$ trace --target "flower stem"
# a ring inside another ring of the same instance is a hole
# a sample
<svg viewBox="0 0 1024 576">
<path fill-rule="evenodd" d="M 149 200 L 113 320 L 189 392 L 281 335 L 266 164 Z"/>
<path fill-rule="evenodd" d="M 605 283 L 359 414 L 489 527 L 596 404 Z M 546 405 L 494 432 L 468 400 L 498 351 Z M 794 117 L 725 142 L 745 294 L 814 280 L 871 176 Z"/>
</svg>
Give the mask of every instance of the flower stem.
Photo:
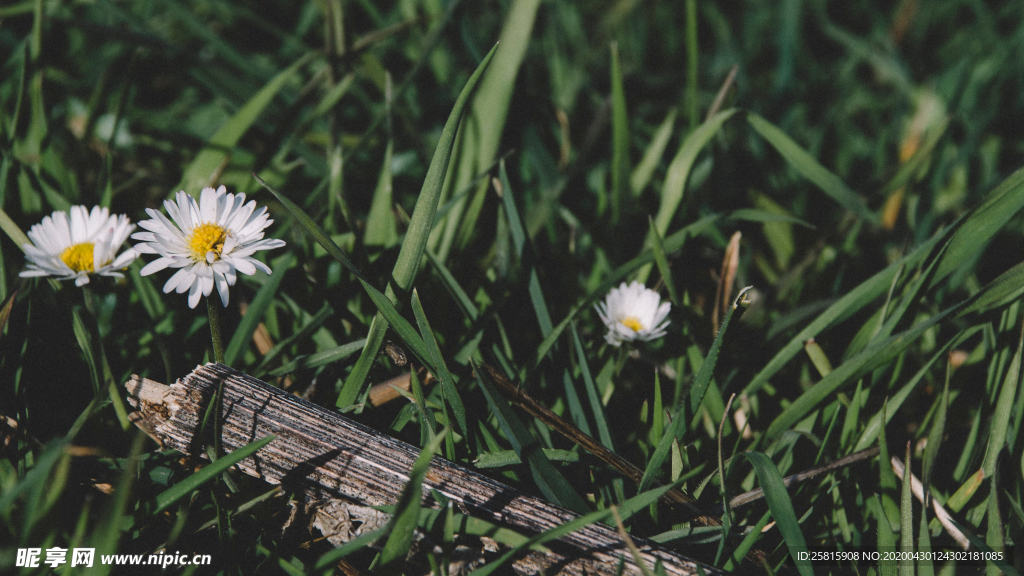
<svg viewBox="0 0 1024 576">
<path fill-rule="evenodd" d="M 94 296 L 88 284 L 82 286 L 83 301 L 86 309 L 93 318 L 97 318 L 96 307 Z"/>
<path fill-rule="evenodd" d="M 72 312 L 74 320 L 78 326 L 90 333 L 87 339 L 78 343 L 86 355 L 92 374 L 96 395 L 94 403 L 104 395 L 104 384 L 122 429 L 127 430 L 130 424 L 127 412 L 112 373 L 103 342 L 103 337 L 100 331 L 97 303 L 95 295 L 87 284 L 82 289 L 84 306 L 88 315 L 88 324 L 77 309 Z"/>
<path fill-rule="evenodd" d="M 215 361 L 219 363 L 224 363 L 224 347 L 221 332 L 221 326 L 219 310 L 211 297 L 206 297 L 213 348 Z"/>
<path fill-rule="evenodd" d="M 613 372 L 614 376 L 619 376 L 629 356 L 630 349 L 628 348 L 629 344 L 625 344 L 618 348 L 616 361 Z"/>
</svg>

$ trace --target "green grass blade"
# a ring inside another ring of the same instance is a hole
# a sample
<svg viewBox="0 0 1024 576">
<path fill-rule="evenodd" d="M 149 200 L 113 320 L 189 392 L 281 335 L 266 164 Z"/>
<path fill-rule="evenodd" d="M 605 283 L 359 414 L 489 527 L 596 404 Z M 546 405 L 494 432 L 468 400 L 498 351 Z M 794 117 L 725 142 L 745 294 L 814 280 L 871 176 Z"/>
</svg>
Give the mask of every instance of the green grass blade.
<svg viewBox="0 0 1024 576">
<path fill-rule="evenodd" d="M 1004 550 L 1004 545 L 1003 522 L 1001 516 L 996 480 L 994 477 L 990 484 L 991 488 L 988 499 L 987 519 L 986 544 L 993 550 Z M 990 564 L 987 572 L 988 576 L 1000 576 L 1001 573 L 997 566 Z"/>
<path fill-rule="evenodd" d="M 571 325 L 571 330 L 577 359 L 586 389 L 588 399 L 597 427 L 601 442 L 605 447 L 614 452 L 615 449 L 597 387 L 592 377 L 582 343 L 575 326 Z"/>
<path fill-rule="evenodd" d="M 64 457 L 64 448 L 71 439 L 60 439 L 50 442 L 40 454 L 36 455 L 34 463 L 24 476 L 12 489 L 6 490 L 0 496 L 0 511 L 8 512 L 11 508 L 16 499 L 23 494 L 32 490 L 38 489 L 46 485 L 50 472 L 60 459 Z"/>
<path fill-rule="evenodd" d="M 298 206 L 258 177 L 254 175 L 258 182 L 272 192 L 307 232 L 333 257 L 357 277 L 379 310 L 373 321 L 362 352 L 337 401 L 338 407 L 345 407 L 354 403 L 361 386 L 381 344 L 388 326 L 385 313 L 391 314 L 395 318 L 400 318 L 391 298 L 379 292 L 365 280 L 346 255 L 331 239 L 329 235 Z M 426 361 L 429 357 L 421 340 L 409 323 L 401 319 L 402 327 L 396 329 L 410 345 L 418 345 L 417 354 Z"/>
<path fill-rule="evenodd" d="M 1015 354 L 1005 376 L 995 407 L 995 412 L 992 418 L 989 440 L 983 462 L 982 469 L 986 478 L 990 478 L 994 476 L 999 455 L 1006 443 L 1008 426 L 1016 392 L 1020 385 L 1020 379 L 1022 356 L 1024 352 L 1024 325 L 1022 325 L 1022 331 Z"/>
<path fill-rule="evenodd" d="M 965 535 L 973 546 L 982 552 L 991 554 L 995 551 L 985 542 L 981 540 L 969 529 L 963 526 L 955 517 L 950 519 L 951 523 Z M 1012 566 L 1006 562 L 1006 557 L 1004 553 L 1002 560 L 998 560 L 990 561 L 1006 576 L 1021 576 L 1021 574 Z"/>
<path fill-rule="evenodd" d="M 589 436 L 593 436 L 593 434 L 586 416 L 586 412 L 583 407 L 576 390 L 575 385 L 570 376 L 568 368 L 563 371 L 563 386 L 565 393 L 565 401 L 574 424 L 582 431 Z"/>
<path fill-rule="evenodd" d="M 896 492 L 896 478 L 891 462 L 885 427 L 880 428 L 877 439 L 879 448 L 878 462 L 879 466 L 879 479 L 880 501 L 884 513 L 890 527 L 899 526 L 900 518 L 899 509 L 893 498 Z M 881 412 L 883 416 L 882 420 L 887 420 L 887 401 L 883 401 Z"/>
<path fill-rule="evenodd" d="M 0 228 L 15 244 L 22 252 L 24 244 L 33 244 L 27 236 L 9 216 L 0 208 Z"/>
<path fill-rule="evenodd" d="M 425 343 L 416 330 L 405 318 L 401 316 L 390 299 L 368 283 L 361 280 L 364 288 L 377 308 L 378 313 L 405 342 L 412 350 L 425 364 L 432 365 L 429 352 Z M 362 354 L 367 354 L 365 345 Z"/>
<path fill-rule="evenodd" d="M 938 350 L 900 390 L 887 401 L 890 408 L 888 418 L 891 418 L 921 380 L 925 378 L 934 363 L 940 359 L 947 359 L 948 351 L 954 346 L 977 332 L 983 326 L 975 326 L 958 334 Z M 854 447 L 854 451 L 864 450 L 874 443 L 882 427 L 889 422 L 883 422 L 883 415 L 881 411 L 872 416 L 864 427 Z"/>
<path fill-rule="evenodd" d="M 656 369 L 654 373 L 655 380 L 654 384 L 650 439 L 652 444 L 656 446 L 660 441 L 664 433 L 664 418 L 665 418 L 659 372 Z"/>
<path fill-rule="evenodd" d="M 462 312 L 468 319 L 472 321 L 477 319 L 479 312 L 475 304 L 458 282 L 450 271 L 438 257 L 429 250 L 426 253 L 428 258 L 440 277 L 445 287 L 450 293 Z"/>
<path fill-rule="evenodd" d="M 515 86 L 517 75 L 530 44 L 540 0 L 521 0 L 512 4 L 506 16 L 497 47 L 488 54 L 481 66 L 486 66 L 486 62 L 493 54 L 493 65 L 496 72 L 488 75 L 480 81 L 478 91 L 472 102 L 470 119 L 477 125 L 478 139 L 475 152 L 477 170 L 482 169 L 494 160 L 499 148 Z"/>
<path fill-rule="evenodd" d="M 391 168 L 393 148 L 393 141 L 389 140 L 385 152 L 380 173 L 365 226 L 364 243 L 369 246 L 378 246 L 389 247 L 398 242 L 397 222 L 393 210 L 393 181 Z"/>
<path fill-rule="evenodd" d="M 234 333 L 225 351 L 224 360 L 227 366 L 234 365 L 245 351 L 253 335 L 273 300 L 287 271 L 295 264 L 294 255 L 290 254 L 282 258 L 277 267 L 266 282 L 261 286 Z"/>
<path fill-rule="evenodd" d="M 459 169 L 454 179 L 454 190 L 461 190 L 470 186 L 475 175 L 493 163 L 498 153 L 508 115 L 517 77 L 531 40 L 540 0 L 521 0 L 511 4 L 505 18 L 492 64 L 496 73 L 486 75 L 482 80 L 472 101 L 458 159 Z M 457 229 L 461 242 L 467 242 L 477 225 L 487 183 L 481 181 L 463 218 L 466 199 L 460 199 L 454 206 L 444 232 L 444 243 L 435 251 L 442 260 L 446 260 Z"/>
<path fill-rule="evenodd" d="M 693 382 L 690 393 L 690 403 L 691 413 L 696 413 L 702 402 L 711 380 L 719 351 L 729 324 L 737 308 L 741 305 L 746 306 L 746 294 L 753 287 L 747 287 L 740 292 L 733 304 L 728 310 L 718 333 Z M 678 438 L 685 425 L 685 411 L 681 403 L 673 415 L 671 428 L 661 439 L 648 462 L 637 491 L 643 492 L 652 484 L 671 449 L 672 442 Z"/>
<path fill-rule="evenodd" d="M 505 450 L 507 451 L 483 453 L 474 460 L 474 465 L 481 469 L 502 467 L 522 464 L 522 460 L 514 450 Z M 553 462 L 567 462 L 572 463 L 579 462 L 580 458 L 579 453 L 568 450 L 554 449 L 545 448 L 543 451 L 546 457 Z"/>
<path fill-rule="evenodd" d="M 539 280 L 536 268 L 530 270 L 530 278 L 528 286 L 528 290 L 530 298 L 541 332 L 542 337 L 547 337 L 552 334 L 553 327 L 550 315 Z"/>
<path fill-rule="evenodd" d="M 629 156 L 630 140 L 628 114 L 617 42 L 613 41 L 610 46 L 611 60 L 610 70 L 611 78 L 612 148 L 611 181 L 611 210 L 613 224 L 618 222 L 621 209 L 623 190 L 628 184 L 627 180 L 630 170 L 630 160 Z"/>
<path fill-rule="evenodd" d="M 789 268 L 791 259 L 796 250 L 792 223 L 798 223 L 804 227 L 808 224 L 795 218 L 784 208 L 775 202 L 765 194 L 751 191 L 747 193 L 751 201 L 757 208 L 753 209 L 740 209 L 733 212 L 730 216 L 737 217 L 737 211 L 744 217 L 752 221 L 760 220 L 762 232 L 774 256 L 774 263 L 779 270 L 785 270 Z"/>
<path fill-rule="evenodd" d="M 612 513 L 610 509 L 606 509 L 588 513 L 540 534 L 535 535 L 525 542 L 509 551 L 496 560 L 486 564 L 469 574 L 471 576 L 488 576 L 500 568 L 523 550 L 555 540 L 592 524 L 610 519 Z M 637 512 L 645 509 L 659 499 L 666 492 L 676 485 L 672 484 L 641 493 L 627 500 L 617 507 L 620 518 L 624 521 Z"/>
<path fill-rule="evenodd" d="M 254 372 L 254 375 L 258 376 L 284 352 L 297 342 L 304 340 L 318 330 L 335 312 L 328 303 L 324 303 L 320 310 L 314 315 L 299 329 L 289 336 L 281 340 L 269 351 L 264 355 Z M 304 316 L 309 316 L 304 313 L 300 318 Z"/>
<path fill-rule="evenodd" d="M 133 519 L 125 513 L 133 503 L 130 498 L 132 487 L 140 470 L 139 462 L 146 436 L 138 430 L 132 443 L 126 463 L 115 488 L 113 497 L 106 507 L 106 513 L 102 523 L 90 533 L 91 546 L 101 551 L 112 553 L 116 551 L 124 532 L 131 529 Z M 101 566 L 100 574 L 106 573 L 107 566 Z"/>
<path fill-rule="evenodd" d="M 378 570 L 384 574 L 399 574 L 411 546 L 416 527 L 419 521 L 422 499 L 422 485 L 433 456 L 439 448 L 446 434 L 438 434 L 424 447 L 409 473 L 409 480 L 404 488 L 385 532 L 388 536 L 378 559 Z"/>
<path fill-rule="evenodd" d="M 523 249 L 526 242 L 526 234 L 515 202 L 511 185 L 509 181 L 504 158 L 499 161 L 499 177 L 502 188 L 502 200 L 509 226 L 510 233 L 515 247 L 517 257 L 522 258 Z"/>
<path fill-rule="evenodd" d="M 445 175 L 463 113 L 484 72 L 494 56 L 497 46 L 490 51 L 467 82 L 454 105 L 440 137 L 419 195 L 396 262 L 391 274 L 396 286 L 388 285 L 387 296 L 393 303 L 397 301 L 393 291 L 397 289 L 406 292 L 410 290 L 427 243 L 443 187 Z M 343 386 L 337 401 L 339 407 L 350 405 L 354 402 L 369 372 L 370 366 L 382 343 L 387 324 L 383 315 L 377 314 L 371 323 L 366 347 Z"/>
<path fill-rule="evenodd" d="M 358 340 L 347 344 L 308 355 L 298 357 L 291 361 L 269 372 L 271 376 L 282 376 L 301 369 L 312 369 L 342 360 L 361 350 L 365 344 L 365 340 Z"/>
<path fill-rule="evenodd" d="M 972 313 L 983 314 L 991 310 L 1004 306 L 1017 299 L 1024 293 L 1024 262 L 1009 269 L 984 287 L 972 304 L 959 313 L 957 317 L 962 317 Z"/>
<path fill-rule="evenodd" d="M 102 385 L 98 364 L 95 355 L 94 344 L 93 340 L 94 334 L 86 324 L 85 319 L 83 318 L 81 309 L 77 307 L 72 309 L 73 331 L 74 335 L 87 363 L 94 390 L 99 390 Z"/>
<path fill-rule="evenodd" d="M 143 277 L 139 273 L 142 267 L 142 262 L 138 259 L 131 264 L 128 270 L 132 283 L 136 288 L 140 299 L 150 319 L 158 321 L 164 318 L 166 313 L 166 308 L 163 295 L 153 284 L 152 279 L 148 276 Z"/>
<path fill-rule="evenodd" d="M 572 486 L 544 455 L 542 448 L 516 414 L 487 379 L 481 376 L 481 370 L 474 369 L 477 381 L 484 393 L 491 410 L 519 458 L 528 464 L 534 480 L 546 498 L 555 503 L 581 514 L 589 513 L 589 508 Z"/>
<path fill-rule="evenodd" d="M 639 196 L 650 182 L 672 135 L 672 131 L 677 114 L 677 108 L 673 107 L 669 111 L 654 135 L 643 156 L 632 172 L 630 179 L 630 187 L 634 196 Z"/>
<path fill-rule="evenodd" d="M 253 174 L 258 183 L 270 191 L 300 225 L 327 253 L 344 266 L 360 280 L 362 275 L 344 252 L 331 238 L 324 229 L 311 218 L 297 205 L 258 176 Z"/>
<path fill-rule="evenodd" d="M 918 540 L 917 549 L 921 557 L 916 563 L 917 572 L 917 576 L 935 576 L 934 562 L 931 554 L 933 551 L 929 529 L 928 513 L 927 508 L 923 506 L 918 528 Z"/>
<path fill-rule="evenodd" d="M 745 556 L 753 546 L 762 534 L 762 531 L 768 523 L 771 517 L 771 511 L 766 511 L 733 552 L 731 556 L 724 565 L 724 569 L 728 572 L 732 571 L 743 562 Z"/>
<path fill-rule="evenodd" d="M 547 334 L 538 347 L 536 353 L 532 366 L 537 367 L 550 350 L 567 326 L 568 327 L 575 316 L 582 307 L 575 307 L 568 313 L 564 319 Z"/>
<path fill-rule="evenodd" d="M 641 254 L 613 270 L 579 307 L 588 306 L 592 301 L 605 296 L 609 290 L 635 271 L 654 262 L 654 256 L 652 250 L 644 250 Z M 671 253 L 682 249 L 686 242 L 687 238 L 694 236 L 710 228 L 712 224 L 719 220 L 723 216 L 719 214 L 713 214 L 701 218 L 694 222 L 664 238 L 664 245 L 666 253 Z M 638 277 L 642 275 L 646 278 L 646 273 L 638 273 Z M 578 309 L 574 309 L 569 315 L 575 314 Z"/>
<path fill-rule="evenodd" d="M 688 121 L 691 128 L 696 126 L 699 118 L 699 103 L 698 99 L 699 83 L 699 69 L 698 60 L 699 56 L 698 37 L 697 5 L 696 0 L 686 0 L 686 36 L 687 70 L 686 93 L 686 108 Z"/>
<path fill-rule="evenodd" d="M 243 447 L 226 454 L 202 469 L 157 495 L 155 499 L 156 508 L 151 513 L 156 515 L 200 487 L 208 481 L 218 477 L 221 473 L 237 463 L 254 454 L 275 439 L 277 436 L 273 434 L 250 443 Z"/>
<path fill-rule="evenodd" d="M 1024 206 L 1024 169 L 1020 169 L 1008 177 L 989 193 L 981 204 L 970 212 L 961 223 L 952 237 L 935 274 L 928 288 L 934 287 L 949 274 L 966 263 L 996 235 Z"/>
<path fill-rule="evenodd" d="M 979 468 L 976 473 L 972 474 L 949 498 L 946 503 L 947 509 L 954 513 L 959 512 L 975 494 L 982 484 L 985 479 L 984 471 Z"/>
<path fill-rule="evenodd" d="M 469 436 L 465 410 L 458 391 L 454 384 L 454 380 L 445 363 L 438 345 L 419 298 L 418 293 L 414 288 L 412 296 L 412 308 L 423 340 L 430 355 L 431 360 L 441 384 L 442 398 L 452 409 L 459 432 L 465 437 Z"/>
<path fill-rule="evenodd" d="M 877 522 L 877 546 L 876 550 L 879 554 L 879 575 L 884 576 L 896 576 L 896 562 L 892 559 L 891 552 L 896 550 L 896 537 L 891 525 L 887 518 L 877 494 L 869 498 L 867 503 L 869 509 L 875 517 Z"/>
<path fill-rule="evenodd" d="M 859 379 L 856 388 L 845 416 L 843 426 L 840 437 L 840 445 L 846 448 L 848 448 L 860 426 L 860 410 L 867 398 L 868 392 L 863 386 L 863 381 Z"/>
<path fill-rule="evenodd" d="M 845 362 L 804 393 L 781 413 L 770 425 L 766 434 L 771 438 L 775 438 L 801 420 L 812 410 L 842 387 L 862 375 L 890 361 L 905 349 L 927 330 L 957 310 L 957 305 L 946 309 L 902 333 L 871 344 L 860 353 Z"/>
<path fill-rule="evenodd" d="M 949 384 L 952 368 L 947 361 L 946 372 L 942 396 L 938 400 L 938 405 L 927 440 L 922 462 L 922 468 L 921 481 L 925 491 L 929 491 L 931 483 L 931 475 L 935 465 L 939 449 L 944 435 L 949 399 Z"/>
<path fill-rule="evenodd" d="M 912 473 L 910 451 L 910 442 L 906 446 L 904 465 L 904 471 L 901 489 L 900 516 L 901 523 L 900 544 L 900 551 L 910 553 L 914 552 L 913 523 L 913 499 L 911 485 Z M 909 557 L 901 557 L 899 564 L 899 576 L 914 576 L 914 560 Z M 880 465 L 887 466 L 888 462 L 881 462 Z"/>
<path fill-rule="evenodd" d="M 423 527 L 432 527 L 441 514 L 450 517 L 450 528 L 458 527 L 458 534 L 490 537 L 498 543 L 508 547 L 513 547 L 528 544 L 528 537 L 513 530 L 503 527 L 484 519 L 454 512 L 453 508 L 449 506 L 443 510 L 429 509 L 421 509 L 419 525 Z M 539 545 L 533 545 L 531 549 L 544 552 L 550 552 L 549 548 Z M 445 544 L 452 542 L 446 537 Z M 449 519 L 445 517 L 445 523 L 449 524 Z"/>
<path fill-rule="evenodd" d="M 694 379 L 690 394 L 690 410 L 692 414 L 696 414 L 703 400 L 711 381 L 719 350 L 731 319 L 739 306 L 747 306 L 747 292 L 753 287 L 747 287 L 740 291 L 731 307 L 730 307 L 715 339 Z"/>
<path fill-rule="evenodd" d="M 169 196 L 182 189 L 191 195 L 198 195 L 202 188 L 213 185 L 232 151 L 246 131 L 251 127 L 277 94 L 288 82 L 296 72 L 319 55 L 315 52 L 310 52 L 279 73 L 262 88 L 212 136 L 206 146 L 184 170 L 182 179 L 177 187 L 171 189 Z"/>
<path fill-rule="evenodd" d="M 805 228 L 813 230 L 818 228 L 812 224 L 783 212 L 776 204 L 772 203 L 772 209 L 763 209 L 743 208 L 732 211 L 727 214 L 728 218 L 754 222 L 769 223 L 796 224 Z M 758 204 L 768 201 L 766 197 L 758 197 Z"/>
<path fill-rule="evenodd" d="M 756 114 L 747 112 L 746 117 L 749 124 L 790 163 L 790 165 L 834 200 L 844 207 L 865 220 L 875 223 L 879 222 L 878 216 L 867 208 L 862 198 L 850 189 L 846 185 L 839 177 L 820 164 L 818 161 L 780 129 Z"/>
<path fill-rule="evenodd" d="M 661 201 L 655 220 L 656 229 L 663 237 L 667 232 L 671 221 L 683 197 L 686 182 L 698 154 L 721 128 L 722 124 L 734 115 L 738 110 L 730 109 L 721 112 L 710 118 L 695 129 L 684 139 L 678 151 L 669 166 L 663 186 L 661 196 Z"/>
<path fill-rule="evenodd" d="M 429 441 L 435 437 L 435 432 L 437 423 L 433 412 L 428 409 L 426 405 L 425 399 L 419 379 L 413 371 L 410 376 L 410 387 L 411 391 L 407 391 L 401 388 L 395 387 L 394 391 L 411 402 L 403 408 L 403 412 L 410 411 L 415 415 L 420 425 L 420 445 L 424 447 L 428 445 Z"/>
<path fill-rule="evenodd" d="M 410 290 L 423 254 L 439 201 L 447 168 L 458 129 L 464 111 L 484 73 L 494 56 L 497 49 L 497 44 L 490 51 L 467 82 L 453 107 L 443 130 L 420 192 L 398 257 L 392 274 L 399 290 L 406 291 Z"/>
<path fill-rule="evenodd" d="M 671 300 L 675 306 L 679 306 L 680 304 L 672 277 L 671 270 L 669 266 L 663 240 L 655 227 L 653 220 L 649 218 L 649 234 L 650 244 L 652 247 L 656 264 L 667 289 Z"/>
<path fill-rule="evenodd" d="M 798 552 L 806 551 L 807 547 L 788 493 L 784 481 L 775 464 L 767 455 L 756 452 L 745 452 L 741 453 L 752 465 L 764 492 L 769 509 L 789 550 L 790 554 L 801 576 L 813 576 L 814 572 L 810 562 L 798 560 Z"/>
<path fill-rule="evenodd" d="M 943 237 L 936 236 L 916 249 L 909 255 L 887 267 L 845 294 L 826 309 L 787 343 L 747 385 L 743 391 L 749 395 L 757 391 L 779 370 L 804 348 L 804 343 L 826 329 L 837 324 L 863 308 L 876 298 L 888 291 L 895 277 L 904 267 L 909 268 L 913 266 L 928 254 Z"/>
<path fill-rule="evenodd" d="M 382 528 L 357 536 L 340 547 L 331 550 L 325 553 L 316 561 L 315 568 L 318 572 L 335 568 L 339 560 L 353 553 L 364 550 L 387 533 L 387 527 Z"/>
<path fill-rule="evenodd" d="M 821 377 L 825 377 L 832 372 L 833 368 L 828 358 L 820 346 L 812 339 L 805 342 L 805 351 Z"/>
</svg>

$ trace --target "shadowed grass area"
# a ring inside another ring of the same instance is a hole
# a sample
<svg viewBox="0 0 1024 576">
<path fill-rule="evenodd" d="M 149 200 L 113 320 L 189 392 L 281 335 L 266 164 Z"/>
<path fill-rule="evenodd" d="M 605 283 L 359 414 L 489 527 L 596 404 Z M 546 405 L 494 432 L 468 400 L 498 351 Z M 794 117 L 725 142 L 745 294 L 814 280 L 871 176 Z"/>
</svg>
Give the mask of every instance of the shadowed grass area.
<svg viewBox="0 0 1024 576">
<path fill-rule="evenodd" d="M 803 574 L 1011 574 L 1024 569 L 1024 555 L 986 561 L 793 561 L 798 551 L 1005 551 L 1024 538 L 1024 395 L 1020 383 L 1024 234 L 1024 5 L 967 0 L 734 3 L 538 0 L 409 0 L 66 2 L 26 0 L 0 6 L 0 413 L 0 569 L 13 571 L 19 549 L 95 545 L 98 554 L 209 553 L 222 574 L 337 572 L 340 557 L 358 570 L 397 573 L 417 525 L 445 543 L 427 555 L 433 571 L 448 574 L 455 534 L 412 497 L 426 469 L 418 467 L 387 534 L 338 549 L 288 520 L 287 500 L 251 477 L 205 468 L 158 449 L 130 426 L 121 385 L 132 373 L 169 383 L 214 357 L 208 316 L 175 289 L 174 270 L 142 269 L 158 257 L 144 253 L 116 278 L 91 273 L 88 284 L 18 274 L 43 268 L 24 245 L 48 242 L 31 228 L 78 204 L 144 222 L 180 189 L 197 198 L 205 185 L 245 194 L 275 220 L 264 232 L 287 246 L 248 254 L 273 270 L 270 276 L 243 263 L 230 269 L 230 305 L 222 309 L 214 287 L 226 363 L 425 449 L 608 524 L 630 502 L 623 528 L 724 570 L 784 570 Z M 223 223 L 225 234 L 205 248 L 185 237 L 189 267 L 221 271 L 242 231 Z M 100 244 L 105 230 L 91 238 L 49 239 L 51 266 L 99 271 L 82 242 Z M 556 426 L 514 406 L 489 382 L 495 373 L 563 422 Z M 699 523 L 643 491 L 670 483 L 704 515 Z M 417 370 L 406 396 L 379 404 L 370 387 Z M 636 280 L 655 291 L 661 302 L 606 301 L 609 291 Z M 558 428 L 574 428 L 614 455 L 615 465 L 591 454 Z M 879 453 L 791 482 L 789 477 L 874 448 Z M 528 539 L 498 530 L 498 542 L 512 548 L 546 542 L 561 533 Z M 664 336 L 652 337 L 658 303 L 671 302 Z"/>
</svg>

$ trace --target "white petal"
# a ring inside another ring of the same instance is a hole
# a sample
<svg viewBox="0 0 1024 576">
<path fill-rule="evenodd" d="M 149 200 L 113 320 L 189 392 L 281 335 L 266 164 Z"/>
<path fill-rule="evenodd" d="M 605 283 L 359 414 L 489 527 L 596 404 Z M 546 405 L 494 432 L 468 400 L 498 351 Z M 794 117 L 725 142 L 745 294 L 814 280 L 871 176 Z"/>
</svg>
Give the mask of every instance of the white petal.
<svg viewBox="0 0 1024 576">
<path fill-rule="evenodd" d="M 126 267 L 136 259 L 138 255 L 134 248 L 129 248 L 121 253 L 110 265 L 111 268 L 118 269 L 122 269 Z"/>
<path fill-rule="evenodd" d="M 229 288 L 227 280 L 223 275 L 215 275 L 214 279 L 215 279 L 217 289 L 224 307 L 228 306 L 229 299 Z"/>
<path fill-rule="evenodd" d="M 199 203 L 200 208 L 199 211 L 202 222 L 217 222 L 218 203 L 221 198 L 219 193 L 212 188 L 208 187 L 201 191 Z"/>
<path fill-rule="evenodd" d="M 168 267 L 173 261 L 165 256 L 151 262 L 144 266 L 140 272 L 140 276 L 146 276 L 164 269 Z M 135 247 L 138 250 L 142 247 Z"/>
<path fill-rule="evenodd" d="M 177 293 L 184 293 L 192 286 L 198 283 L 196 276 L 189 268 L 181 268 L 170 277 L 163 288 L 165 294 L 173 290 Z"/>
<path fill-rule="evenodd" d="M 189 307 L 194 309 L 197 305 L 202 294 L 199 288 L 199 282 L 194 282 L 191 286 L 189 292 L 188 301 Z"/>
<path fill-rule="evenodd" d="M 211 274 L 197 277 L 202 288 L 202 292 L 204 296 L 209 296 L 211 293 L 214 285 L 213 274 Z"/>
<path fill-rule="evenodd" d="M 72 206 L 70 210 L 70 230 L 71 244 L 77 244 L 88 239 L 87 213 L 84 206 Z"/>
</svg>

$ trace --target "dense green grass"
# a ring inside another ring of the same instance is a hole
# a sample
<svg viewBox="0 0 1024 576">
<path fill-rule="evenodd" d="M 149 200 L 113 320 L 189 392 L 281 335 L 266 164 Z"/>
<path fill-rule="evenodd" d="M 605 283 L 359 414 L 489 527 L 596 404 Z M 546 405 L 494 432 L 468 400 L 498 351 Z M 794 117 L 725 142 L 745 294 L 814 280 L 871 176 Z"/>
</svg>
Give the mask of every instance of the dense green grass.
<svg viewBox="0 0 1024 576">
<path fill-rule="evenodd" d="M 911 470 L 980 550 L 1014 545 L 1024 530 L 1024 396 L 1020 384 L 1024 235 L 1024 4 L 964 0 L 877 2 L 515 1 L 133 2 L 28 0 L 0 6 L 0 405 L 25 435 L 11 434 L 0 463 L 0 568 L 10 571 L 18 548 L 93 545 L 99 553 L 208 552 L 224 574 L 329 572 L 340 553 L 297 528 L 283 533 L 285 504 L 252 479 L 187 470 L 173 453 L 162 453 L 125 421 L 122 383 L 133 373 L 169 383 L 214 357 L 204 305 L 190 310 L 184 295 L 161 293 L 170 271 L 143 277 L 139 258 L 120 282 L 98 277 L 89 286 L 21 279 L 23 234 L 52 211 L 100 204 L 137 222 L 177 191 L 221 183 L 268 206 L 286 248 L 260 253 L 275 273 L 241 276 L 221 317 L 228 364 L 301 393 L 367 424 L 487 473 L 572 509 L 597 512 L 638 494 L 638 487 L 538 421 L 487 392 L 472 366 L 493 365 L 532 396 L 647 473 L 643 487 L 675 480 L 726 528 L 696 529 L 663 505 L 636 514 L 626 522 L 632 534 L 664 542 L 705 563 L 732 570 L 750 547 L 765 551 L 772 571 L 803 545 L 832 550 L 957 549 L 954 538 L 897 478 L 889 457 L 910 461 Z M 636 278 L 673 303 L 665 337 L 613 348 L 594 306 L 616 285 Z M 377 350 L 389 341 L 437 378 L 405 399 L 374 407 L 365 402 L 367 387 L 408 370 Z M 1013 567 L 952 562 L 884 563 L 860 561 L 835 573 L 936 574 L 1012 573 Z M 389 541 L 344 550 L 354 567 L 391 566 L 415 515 L 406 514 Z M 881 453 L 784 490 L 779 479 L 873 447 Z M 762 486 L 767 497 L 723 512 L 723 500 Z M 748 304 L 724 315 L 742 286 L 752 286 Z M 553 450 L 518 455 L 532 443 Z M 725 256 L 736 231 L 739 251 Z"/>
</svg>

